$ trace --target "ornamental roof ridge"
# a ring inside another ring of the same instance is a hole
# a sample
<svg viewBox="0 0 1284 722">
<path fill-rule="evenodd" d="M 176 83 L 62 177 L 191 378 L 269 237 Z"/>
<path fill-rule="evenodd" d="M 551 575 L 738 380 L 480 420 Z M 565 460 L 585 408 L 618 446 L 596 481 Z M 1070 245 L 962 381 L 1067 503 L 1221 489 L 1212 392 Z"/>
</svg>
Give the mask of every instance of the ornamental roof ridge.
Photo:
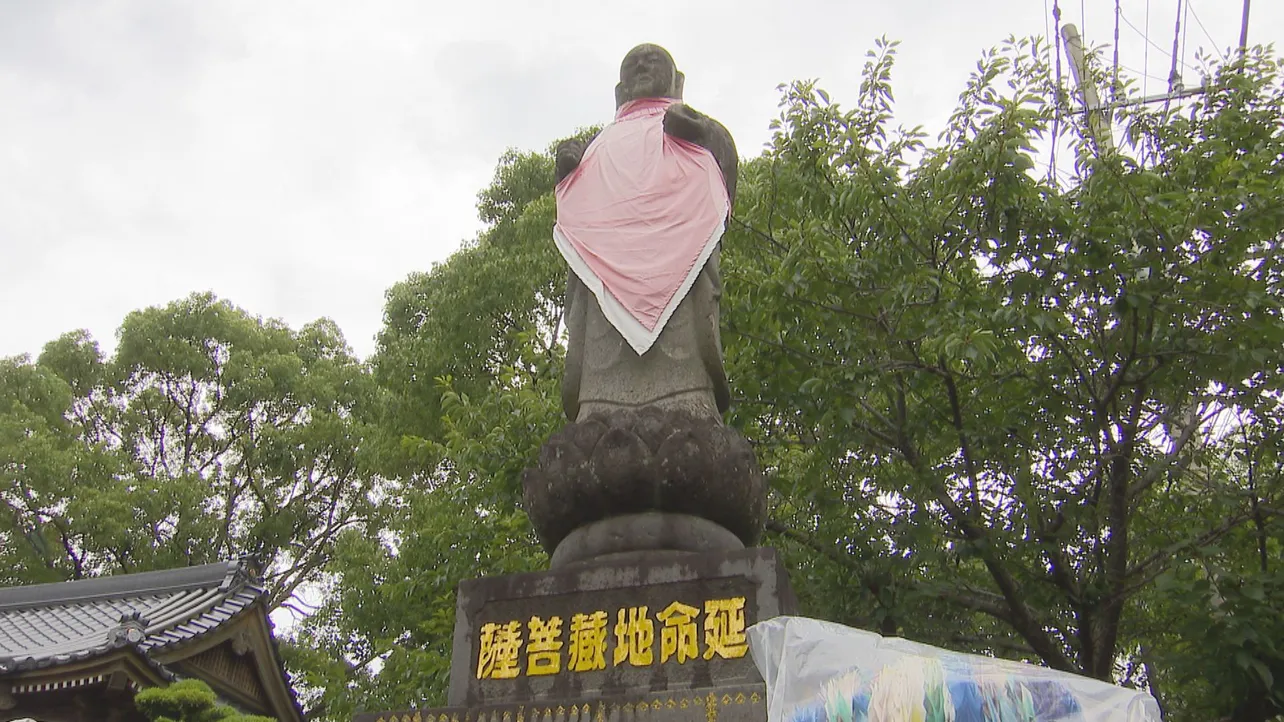
<svg viewBox="0 0 1284 722">
<path fill-rule="evenodd" d="M 235 560 L 181 568 L 92 578 L 72 581 L 0 588 L 0 612 L 28 608 L 91 602 L 105 599 L 163 594 L 205 587 L 215 587 L 220 591 L 229 591 L 234 587 L 250 583 L 252 558 L 243 557 Z"/>
</svg>

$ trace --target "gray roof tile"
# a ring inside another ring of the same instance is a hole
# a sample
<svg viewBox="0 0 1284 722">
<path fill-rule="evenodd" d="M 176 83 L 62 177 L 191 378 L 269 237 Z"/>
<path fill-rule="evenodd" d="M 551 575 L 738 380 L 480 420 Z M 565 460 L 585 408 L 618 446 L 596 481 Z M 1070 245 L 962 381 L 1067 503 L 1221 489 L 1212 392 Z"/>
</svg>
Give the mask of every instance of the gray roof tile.
<svg viewBox="0 0 1284 722">
<path fill-rule="evenodd" d="M 90 658 L 130 644 L 162 676 L 173 680 L 173 674 L 153 659 L 150 653 L 198 639 L 267 597 L 247 559 L 184 568 L 50 584 L 0 588 L 0 679 L 20 672 Z M 287 673 L 281 665 L 278 642 L 271 633 L 272 621 L 267 617 L 273 660 L 287 691 L 295 720 L 305 719 Z"/>
<path fill-rule="evenodd" d="M 94 656 L 130 643 L 143 654 L 196 639 L 251 606 L 264 595 L 264 589 L 253 581 L 245 561 L 233 561 L 186 568 L 52 584 L 0 588 L 0 677 L 23 670 Z M 135 627 L 134 635 L 127 634 L 131 625 Z"/>
</svg>

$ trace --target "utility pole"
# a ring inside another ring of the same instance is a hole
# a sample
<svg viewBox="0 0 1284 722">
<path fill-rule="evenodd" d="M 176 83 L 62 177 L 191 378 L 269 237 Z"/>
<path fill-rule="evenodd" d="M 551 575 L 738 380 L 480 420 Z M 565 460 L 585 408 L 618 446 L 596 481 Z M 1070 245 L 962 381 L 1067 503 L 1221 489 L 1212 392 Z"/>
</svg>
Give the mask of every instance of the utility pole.
<svg viewBox="0 0 1284 722">
<path fill-rule="evenodd" d="M 1074 81 L 1079 91 L 1088 120 L 1090 129 L 1100 148 L 1111 150 L 1114 146 L 1108 111 L 1103 113 L 1095 84 L 1089 76 L 1078 28 L 1072 24 L 1062 25 L 1061 33 L 1070 62 L 1070 67 Z"/>
<path fill-rule="evenodd" d="M 1080 35 L 1074 24 L 1067 24 L 1061 27 L 1061 33 L 1070 62 L 1070 67 L 1084 107 L 1076 112 L 1088 113 L 1092 132 L 1103 145 L 1113 147 L 1113 138 L 1109 124 L 1113 109 L 1174 100 L 1207 93 L 1207 77 L 1199 87 L 1189 88 L 1175 88 L 1171 92 L 1130 100 L 1101 104 L 1096 88 L 1087 76 L 1087 69 Z M 1246 9 L 1250 0 L 1245 0 Z"/>
</svg>

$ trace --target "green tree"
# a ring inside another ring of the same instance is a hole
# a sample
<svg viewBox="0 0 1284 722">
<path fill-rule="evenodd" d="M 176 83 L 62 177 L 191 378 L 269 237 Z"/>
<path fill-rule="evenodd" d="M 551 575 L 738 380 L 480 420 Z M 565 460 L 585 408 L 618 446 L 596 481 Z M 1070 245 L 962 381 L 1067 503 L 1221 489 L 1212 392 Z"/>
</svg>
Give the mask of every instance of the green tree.
<svg viewBox="0 0 1284 722">
<path fill-rule="evenodd" d="M 74 403 L 73 389 L 50 369 L 29 363 L 26 359 L 0 359 L 0 585 L 61 581 L 76 572 L 76 562 L 60 564 L 59 559 L 80 560 L 75 545 L 76 537 L 64 515 L 47 515 L 40 512 L 66 495 L 61 491 L 78 483 L 83 479 L 104 476 L 109 465 L 102 453 L 78 443 L 73 424 L 66 416 Z"/>
<path fill-rule="evenodd" d="M 500 159 L 493 183 L 478 195 L 478 209 L 486 230 L 428 273 L 414 274 L 388 291 L 384 328 L 372 363 L 378 380 L 391 392 L 383 424 L 401 443 L 388 457 L 387 473 L 402 480 L 398 495 L 386 499 L 384 534 L 345 536 L 329 569 L 334 581 L 324 607 L 306 622 L 297 655 L 306 655 L 304 679 L 314 710 L 334 720 L 349 718 L 356 704 L 366 709 L 442 704 L 448 679 L 457 587 L 462 579 L 541 568 L 547 561 L 521 508 L 520 475 L 542 444 L 562 423 L 559 394 L 563 347 L 562 304 L 567 271 L 549 237 L 554 218 L 552 150 L 540 153 L 508 152 Z"/>
<path fill-rule="evenodd" d="M 273 608 L 287 602 L 302 585 L 317 581 L 341 531 L 365 527 L 379 479 L 369 471 L 362 440 L 375 436 L 360 410 L 380 407 L 379 390 L 368 370 L 353 357 L 333 323 L 323 320 L 294 331 L 277 322 L 262 320 L 204 293 L 169 305 L 130 313 L 121 326 L 115 353 L 108 360 L 85 333 L 71 333 L 49 344 L 36 362 L 23 358 L 0 361 L 0 562 L 0 583 L 29 583 L 197 564 L 249 554 L 263 566 Z"/>
<path fill-rule="evenodd" d="M 199 680 L 188 679 L 175 682 L 167 687 L 159 687 L 142 690 L 135 697 L 135 705 L 152 722 L 275 722 L 272 717 L 240 714 L 232 707 L 218 703 L 216 695 L 207 684 Z"/>
<path fill-rule="evenodd" d="M 1187 484 L 1194 486 L 1187 515 L 1208 515 L 1205 525 L 1224 521 L 1218 514 L 1234 513 L 1235 508 L 1200 508 L 1207 498 L 1202 487 L 1231 478 L 1247 500 L 1250 515 L 1249 524 L 1238 524 L 1219 541 L 1188 551 L 1183 564 L 1175 564 L 1140 595 L 1140 604 L 1150 612 L 1145 637 L 1160 670 L 1162 696 L 1190 719 L 1223 719 L 1264 720 L 1284 708 L 1279 681 L 1284 678 L 1284 572 L 1280 571 L 1284 554 L 1284 527 L 1279 510 L 1260 496 L 1261 489 L 1278 489 L 1284 468 L 1280 463 L 1278 446 L 1265 446 L 1259 430 L 1246 425 L 1230 438 L 1225 459 L 1213 470 L 1194 469 Z"/>
<path fill-rule="evenodd" d="M 1214 70 L 1209 93 L 1179 113 L 1134 106 L 1118 115 L 1128 131 L 1119 151 L 1097 146 L 1043 60 L 1044 49 L 1018 41 L 983 58 L 944 134 L 931 146 L 921 131 L 893 127 L 890 44 L 874 52 L 852 109 L 844 111 L 811 82 L 785 86 L 773 144 L 763 156 L 743 164 L 737 209 L 722 257 L 727 286 L 724 338 L 735 399 L 730 421 L 752 437 L 772 482 L 770 540 L 784 548 L 806 613 L 947 647 L 1002 655 L 1131 685 L 1149 685 L 1174 719 L 1264 719 L 1278 706 L 1281 524 L 1280 346 L 1284 339 L 1278 246 L 1284 215 L 1282 100 L 1278 61 L 1262 50 Z M 383 404 L 380 470 L 400 481 L 384 502 L 380 533 L 344 533 L 328 570 L 326 601 L 294 650 L 318 714 L 342 720 L 353 710 L 441 703 L 446 683 L 456 584 L 463 578 L 531 569 L 544 561 L 518 505 L 518 475 L 559 419 L 562 265 L 548 238 L 553 215 L 549 154 L 509 153 L 478 202 L 488 229 L 448 261 L 391 289 L 374 373 L 390 395 Z M 1061 157 L 1043 166 L 1037 141 L 1049 138 Z"/>
<path fill-rule="evenodd" d="M 742 170 L 736 236 L 727 243 L 728 353 L 739 402 L 733 419 L 758 439 L 776 491 L 770 529 L 790 550 L 813 613 L 942 645 L 997 653 L 1107 680 L 1151 685 L 1176 719 L 1208 719 L 1197 703 L 1161 694 L 1174 681 L 1217 669 L 1220 699 L 1237 693 L 1260 699 L 1258 720 L 1278 707 L 1279 650 L 1271 638 L 1282 605 L 1270 597 L 1279 549 L 1282 306 L 1279 242 L 1284 222 L 1284 96 L 1277 59 L 1260 49 L 1214 70 L 1208 93 L 1180 114 L 1134 106 L 1119 113 L 1128 133 L 1120 151 L 1098 146 L 1079 117 L 1062 112 L 1066 95 L 1028 41 L 985 55 L 940 140 L 930 147 L 918 129 L 894 128 L 891 82 L 894 43 L 872 52 L 853 109 L 844 111 L 811 82 L 787 86 L 771 149 Z M 1260 467 L 1254 481 L 1227 462 L 1244 448 L 1233 439 L 1238 428 L 1252 433 Z M 1073 152 L 1047 174 L 1035 171 L 1037 139 Z M 1176 623 L 1232 634 L 1205 647 L 1172 632 Z M 1164 599 L 1161 582 L 1187 593 L 1180 608 Z M 1263 563 L 1250 572 L 1244 549 Z"/>
</svg>

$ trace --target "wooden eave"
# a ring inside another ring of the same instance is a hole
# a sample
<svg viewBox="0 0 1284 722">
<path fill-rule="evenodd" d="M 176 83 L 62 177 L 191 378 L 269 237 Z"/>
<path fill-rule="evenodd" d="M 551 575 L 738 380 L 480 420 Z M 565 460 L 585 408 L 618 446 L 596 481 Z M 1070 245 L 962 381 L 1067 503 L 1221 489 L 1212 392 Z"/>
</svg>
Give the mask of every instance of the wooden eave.
<svg viewBox="0 0 1284 722">
<path fill-rule="evenodd" d="M 99 684 L 127 685 L 133 689 L 167 685 L 170 681 L 133 646 L 126 646 L 97 657 L 66 664 L 25 671 L 6 676 L 2 681 L 11 686 L 11 693 L 15 695 Z"/>
<path fill-rule="evenodd" d="M 217 630 L 185 643 L 153 651 L 150 656 L 154 661 L 192 677 L 198 676 L 223 697 L 249 709 L 254 709 L 285 722 L 305 722 L 284 675 L 284 671 L 267 623 L 266 613 L 261 601 L 249 606 L 240 614 L 222 624 Z M 241 644 L 246 650 L 239 655 L 250 660 L 266 700 L 256 699 L 238 686 L 216 676 L 194 673 L 197 668 L 191 665 L 192 659 L 225 644 Z"/>
</svg>

